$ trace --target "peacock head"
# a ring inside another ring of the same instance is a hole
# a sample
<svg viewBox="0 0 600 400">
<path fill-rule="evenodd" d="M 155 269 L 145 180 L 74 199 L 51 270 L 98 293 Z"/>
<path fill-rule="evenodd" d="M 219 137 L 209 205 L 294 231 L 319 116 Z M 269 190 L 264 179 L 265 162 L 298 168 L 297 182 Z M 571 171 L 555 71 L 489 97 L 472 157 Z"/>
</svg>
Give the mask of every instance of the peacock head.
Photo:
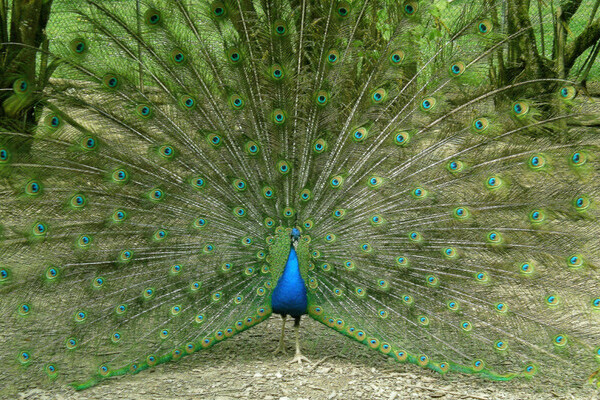
<svg viewBox="0 0 600 400">
<path fill-rule="evenodd" d="M 295 247 L 299 240 L 300 236 L 300 230 L 296 228 L 293 228 L 291 232 L 292 245 Z"/>
</svg>

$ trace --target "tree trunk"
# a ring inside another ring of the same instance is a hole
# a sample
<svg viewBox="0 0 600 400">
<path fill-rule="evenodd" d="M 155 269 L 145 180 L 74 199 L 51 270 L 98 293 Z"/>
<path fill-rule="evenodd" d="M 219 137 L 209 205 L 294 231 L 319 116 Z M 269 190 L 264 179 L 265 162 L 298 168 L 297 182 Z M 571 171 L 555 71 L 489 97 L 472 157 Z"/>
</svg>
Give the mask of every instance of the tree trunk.
<svg viewBox="0 0 600 400">
<path fill-rule="evenodd" d="M 38 100 L 35 94 L 40 88 L 35 87 L 36 81 L 44 81 L 37 79 L 36 72 L 38 50 L 45 40 L 45 29 L 49 19 L 52 0 L 13 0 L 9 24 L 8 19 L 8 5 L 6 0 L 2 0 L 2 20 L 0 28 L 0 34 L 3 38 L 3 42 L 11 42 L 0 47 L 1 64 L 0 69 L 0 88 L 4 89 L 0 97 L 0 117 L 5 125 L 18 126 L 26 130 L 36 124 L 35 111 L 32 105 Z M 17 79 L 25 79 L 30 86 L 30 93 L 17 99 L 15 94 L 12 90 L 13 84 Z"/>
</svg>

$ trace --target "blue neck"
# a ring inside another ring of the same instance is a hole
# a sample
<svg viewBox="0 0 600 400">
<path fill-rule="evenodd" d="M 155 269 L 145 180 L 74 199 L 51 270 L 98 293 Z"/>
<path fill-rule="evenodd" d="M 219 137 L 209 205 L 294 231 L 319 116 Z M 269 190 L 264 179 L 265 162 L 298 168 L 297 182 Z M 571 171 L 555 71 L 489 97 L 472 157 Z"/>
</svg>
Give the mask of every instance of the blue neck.
<svg viewBox="0 0 600 400">
<path fill-rule="evenodd" d="M 272 295 L 271 304 L 273 312 L 283 315 L 289 315 L 293 317 L 298 317 L 306 313 L 308 303 L 305 283 L 301 276 L 297 254 L 293 246 L 292 246 L 283 272 L 277 283 Z"/>
</svg>

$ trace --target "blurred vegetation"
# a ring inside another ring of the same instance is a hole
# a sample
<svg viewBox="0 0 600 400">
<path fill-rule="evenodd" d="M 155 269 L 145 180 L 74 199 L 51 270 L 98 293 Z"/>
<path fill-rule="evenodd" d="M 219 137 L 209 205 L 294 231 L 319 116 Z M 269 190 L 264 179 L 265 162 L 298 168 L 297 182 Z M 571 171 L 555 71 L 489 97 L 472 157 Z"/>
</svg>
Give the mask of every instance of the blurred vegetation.
<svg viewBox="0 0 600 400">
<path fill-rule="evenodd" d="M 507 37 L 514 35 L 516 39 L 509 42 L 508 46 L 496 51 L 489 65 L 488 82 L 493 87 L 499 87 L 526 80 L 545 78 L 565 78 L 573 80 L 585 86 L 587 81 L 598 81 L 600 77 L 600 62 L 597 57 L 600 50 L 600 0 L 484 0 L 480 1 L 464 0 L 430 0 L 419 2 L 429 4 L 428 11 L 435 17 L 436 25 L 421 26 L 421 31 L 416 33 L 414 46 L 419 50 L 424 61 L 429 59 L 441 45 L 468 21 L 475 19 L 480 15 L 489 15 L 493 33 Z M 391 32 L 388 26 L 377 26 L 383 37 L 388 36 Z M 441 55 L 436 61 L 443 63 L 448 61 Z M 385 19 L 386 10 L 381 10 L 381 20 Z M 466 47 L 469 43 L 456 43 Z"/>
<path fill-rule="evenodd" d="M 45 30 L 51 14 L 52 0 L 0 0 L 0 128 L 24 131 L 28 131 L 36 124 L 35 109 L 39 99 L 40 89 L 46 85 L 54 67 L 49 67 L 47 53 L 48 45 Z"/>
<path fill-rule="evenodd" d="M 413 36 L 410 51 L 419 55 L 413 63 L 405 66 L 408 75 L 427 65 L 421 79 L 425 79 L 461 46 L 468 48 L 469 44 L 458 41 L 449 46 L 447 52 L 435 53 L 442 45 L 466 23 L 481 15 L 488 15 L 495 34 L 518 37 L 509 46 L 499 47 L 490 58 L 488 70 L 478 71 L 480 83 L 492 88 L 532 79 L 547 78 L 569 78 L 585 86 L 587 81 L 600 79 L 600 63 L 597 58 L 600 51 L 600 0 L 422 0 L 418 3 L 433 16 L 433 23 L 420 26 Z M 48 62 L 48 48 L 51 54 L 53 42 L 61 46 L 77 37 L 94 36 L 94 32 L 84 32 L 73 10 L 85 6 L 85 0 L 0 0 L 0 123 L 23 129 L 36 124 L 36 105 L 40 94 L 58 63 Z M 366 17 L 374 20 L 375 33 L 387 39 L 392 33 L 393 28 L 381 22 L 387 19 L 388 8 L 374 9 Z M 139 0 L 101 0 L 143 17 L 144 7 Z M 395 4 L 400 0 L 386 0 Z M 539 85 L 542 90 L 552 89 Z"/>
</svg>

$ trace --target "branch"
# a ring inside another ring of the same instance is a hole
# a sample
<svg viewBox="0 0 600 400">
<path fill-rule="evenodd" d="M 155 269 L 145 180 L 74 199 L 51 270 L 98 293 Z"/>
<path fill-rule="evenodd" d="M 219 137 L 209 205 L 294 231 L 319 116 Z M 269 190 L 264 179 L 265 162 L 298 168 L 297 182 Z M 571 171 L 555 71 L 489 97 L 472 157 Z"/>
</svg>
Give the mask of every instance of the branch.
<svg viewBox="0 0 600 400">
<path fill-rule="evenodd" d="M 564 21 L 568 23 L 571 19 L 575 13 L 576 13 L 582 2 L 582 0 L 562 0 L 560 4 L 560 6 L 563 12 L 563 17 Z"/>
<path fill-rule="evenodd" d="M 568 44 L 565 53 L 565 65 L 567 69 L 570 69 L 573 65 L 578 57 L 586 50 L 600 40 L 600 17 L 593 22 L 593 23 L 586 27 L 582 33 L 575 38 L 572 42 Z"/>
<path fill-rule="evenodd" d="M 0 42 L 4 43 L 9 40 L 8 33 L 8 5 L 6 0 L 0 0 Z"/>
</svg>

